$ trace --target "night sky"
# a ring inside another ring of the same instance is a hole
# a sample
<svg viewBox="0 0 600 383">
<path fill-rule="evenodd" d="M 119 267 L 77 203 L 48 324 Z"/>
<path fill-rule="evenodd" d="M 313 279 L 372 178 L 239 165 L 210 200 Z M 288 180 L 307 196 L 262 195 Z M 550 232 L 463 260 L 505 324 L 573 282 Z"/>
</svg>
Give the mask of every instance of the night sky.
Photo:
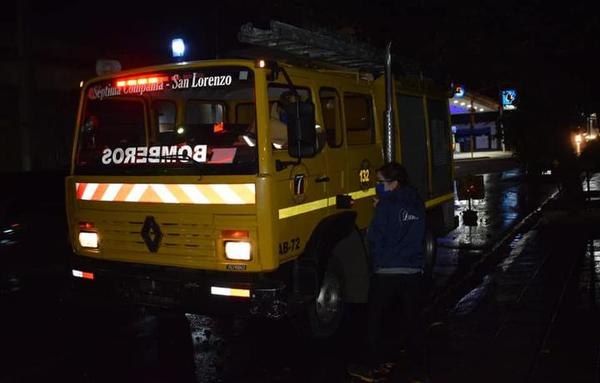
<svg viewBox="0 0 600 383">
<path fill-rule="evenodd" d="M 215 2 L 149 2 L 108 0 L 95 1 L 32 2 L 30 20 L 35 35 L 52 38 L 85 51 L 79 57 L 120 59 L 125 69 L 171 61 L 169 44 L 171 37 L 182 36 L 189 42 L 189 59 L 202 59 L 226 56 L 226 52 L 237 47 L 236 35 L 242 23 L 251 22 L 260 27 L 266 27 L 270 18 L 300 26 L 341 31 L 381 48 L 391 39 L 397 59 L 415 62 L 434 78 L 464 84 L 470 89 L 494 97 L 500 88 L 514 87 L 519 90 L 522 106 L 533 113 L 529 120 L 540 124 L 572 124 L 573 117 L 585 112 L 600 111 L 599 79 L 596 59 L 599 47 L 600 25 L 598 9 L 592 2 L 574 1 L 552 4 L 542 1 L 434 1 L 416 0 L 396 1 L 386 0 L 362 1 L 264 0 L 241 2 L 226 0 Z M 12 22 L 5 12 L 3 22 Z"/>
<path fill-rule="evenodd" d="M 528 81 L 563 82 L 593 81 L 596 64 L 593 58 L 599 47 L 600 25 L 597 8 L 589 2 L 570 1 L 556 4 L 540 1 L 418 1 L 361 1 L 267 0 L 248 2 L 225 0 L 214 2 L 150 2 L 109 0 L 96 2 L 84 1 L 36 2 L 31 3 L 33 25 L 37 32 L 71 43 L 87 43 L 101 54 L 119 56 L 125 62 L 136 63 L 169 61 L 168 42 L 172 36 L 182 35 L 190 42 L 192 58 L 214 58 L 216 46 L 222 54 L 236 44 L 236 34 L 241 24 L 249 21 L 264 26 L 271 19 L 307 26 L 354 32 L 356 37 L 382 47 L 391 38 L 397 55 L 419 63 L 426 69 L 439 71 L 479 88 L 493 87 L 500 83 L 523 83 Z"/>
</svg>

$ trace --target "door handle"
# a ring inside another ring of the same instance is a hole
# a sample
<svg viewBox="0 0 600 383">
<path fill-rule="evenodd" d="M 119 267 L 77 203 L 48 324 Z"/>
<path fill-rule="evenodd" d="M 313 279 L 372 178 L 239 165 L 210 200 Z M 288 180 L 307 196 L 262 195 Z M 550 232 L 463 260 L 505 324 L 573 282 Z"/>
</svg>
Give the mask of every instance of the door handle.
<svg viewBox="0 0 600 383">
<path fill-rule="evenodd" d="M 330 181 L 330 178 L 327 176 L 322 176 L 315 179 L 316 184 L 317 183 L 326 182 Z"/>
</svg>

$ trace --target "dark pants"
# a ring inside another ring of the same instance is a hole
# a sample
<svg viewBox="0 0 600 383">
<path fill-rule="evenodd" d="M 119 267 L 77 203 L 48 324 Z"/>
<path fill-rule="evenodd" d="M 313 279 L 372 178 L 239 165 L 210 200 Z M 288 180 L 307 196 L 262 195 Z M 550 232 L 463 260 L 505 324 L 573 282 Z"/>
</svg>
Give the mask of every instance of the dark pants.
<svg viewBox="0 0 600 383">
<path fill-rule="evenodd" d="M 369 356 L 368 360 L 370 364 L 375 365 L 379 363 L 385 358 L 383 340 L 397 340 L 403 334 L 406 340 L 406 346 L 412 367 L 422 370 L 424 362 L 424 329 L 420 319 L 422 274 L 374 274 L 371 279 L 368 308 L 368 324 L 367 339 Z M 403 321 L 393 317 L 395 309 L 394 305 L 398 305 Z M 398 323 L 384 327 L 384 323 L 391 317 L 394 322 L 398 320 Z M 399 358 L 399 348 L 394 354 L 386 358 L 392 357 Z M 390 333 L 381 333 L 385 328 Z"/>
</svg>

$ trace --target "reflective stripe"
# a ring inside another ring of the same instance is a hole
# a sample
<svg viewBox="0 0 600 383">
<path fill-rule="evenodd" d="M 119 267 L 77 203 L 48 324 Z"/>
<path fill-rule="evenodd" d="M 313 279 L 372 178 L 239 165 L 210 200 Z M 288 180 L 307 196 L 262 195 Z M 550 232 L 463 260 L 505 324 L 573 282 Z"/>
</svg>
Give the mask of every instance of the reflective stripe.
<svg viewBox="0 0 600 383">
<path fill-rule="evenodd" d="M 92 183 L 91 184 L 87 184 L 87 186 L 84 185 L 83 188 L 81 199 L 91 199 L 93 196 L 95 192 L 98 187 L 98 184 Z"/>
<path fill-rule="evenodd" d="M 210 203 L 208 199 L 201 193 L 199 189 L 196 188 L 191 185 L 179 185 L 179 186 L 183 191 L 190 199 L 194 204 L 206 204 Z"/>
<path fill-rule="evenodd" d="M 103 202 L 104 201 L 110 201 L 114 199 L 118 193 L 122 186 L 122 184 L 110 184 L 102 197 Z"/>
<path fill-rule="evenodd" d="M 219 195 L 226 204 L 242 204 L 243 202 L 241 198 L 234 192 L 232 190 L 228 185 L 212 185 L 213 190 Z"/>
<path fill-rule="evenodd" d="M 328 199 L 322 199 L 302 204 L 281 209 L 279 209 L 279 219 L 289 218 L 290 217 L 310 212 L 316 210 L 328 207 Z"/>
<path fill-rule="evenodd" d="M 454 198 L 454 193 L 448 193 L 448 194 L 426 201 L 425 206 L 426 204 L 426 208 L 429 208 L 440 204 L 449 200 L 455 199 Z"/>
<path fill-rule="evenodd" d="M 363 198 L 374 196 L 376 193 L 375 188 L 370 188 L 370 189 L 353 192 L 349 193 L 349 195 L 353 198 L 351 199 L 357 200 Z"/>
<path fill-rule="evenodd" d="M 145 184 L 135 184 L 132 190 L 131 191 L 124 200 L 126 202 L 138 202 L 146 191 L 149 185 Z"/>
<path fill-rule="evenodd" d="M 157 193 L 160 199 L 166 203 L 178 203 L 179 201 L 180 200 L 176 199 L 166 186 L 166 185 L 157 184 L 153 184 L 152 186 L 151 184 L 152 189 Z"/>
<path fill-rule="evenodd" d="M 255 204 L 255 184 L 210 184 L 206 185 L 188 184 L 131 184 L 109 183 L 100 184 L 96 183 L 76 183 L 77 198 L 81 200 L 92 201 L 161 203 L 182 204 Z"/>
<path fill-rule="evenodd" d="M 330 206 L 336 206 L 336 196 L 327 198 L 302 204 L 280 209 L 279 210 L 279 219 L 283 219 L 302 214 Z M 375 196 L 376 194 L 375 188 L 370 188 L 366 190 L 360 190 L 346 194 L 354 200 Z M 450 193 L 425 202 L 426 208 L 432 207 L 454 198 L 454 193 Z"/>
<path fill-rule="evenodd" d="M 336 206 L 336 197 L 330 197 L 297 205 L 280 209 L 279 210 L 279 219 L 283 219 L 302 214 L 330 206 Z M 346 194 L 356 200 L 364 198 L 375 195 L 375 188 L 371 188 L 364 191 L 358 191 Z"/>
</svg>

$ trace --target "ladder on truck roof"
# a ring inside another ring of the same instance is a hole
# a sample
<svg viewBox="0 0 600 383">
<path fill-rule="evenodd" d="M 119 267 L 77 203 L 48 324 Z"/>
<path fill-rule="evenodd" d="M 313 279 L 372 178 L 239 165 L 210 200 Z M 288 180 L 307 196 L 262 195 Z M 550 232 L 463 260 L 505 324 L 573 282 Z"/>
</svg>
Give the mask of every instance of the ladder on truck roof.
<svg viewBox="0 0 600 383">
<path fill-rule="evenodd" d="M 313 61 L 354 70 L 362 70 L 382 73 L 384 69 L 384 53 L 364 43 L 333 37 L 324 33 L 310 31 L 277 21 L 270 21 L 270 30 L 259 29 L 248 23 L 243 25 L 238 35 L 238 40 L 241 42 L 264 47 L 284 52 L 293 56 L 299 56 Z"/>
</svg>

